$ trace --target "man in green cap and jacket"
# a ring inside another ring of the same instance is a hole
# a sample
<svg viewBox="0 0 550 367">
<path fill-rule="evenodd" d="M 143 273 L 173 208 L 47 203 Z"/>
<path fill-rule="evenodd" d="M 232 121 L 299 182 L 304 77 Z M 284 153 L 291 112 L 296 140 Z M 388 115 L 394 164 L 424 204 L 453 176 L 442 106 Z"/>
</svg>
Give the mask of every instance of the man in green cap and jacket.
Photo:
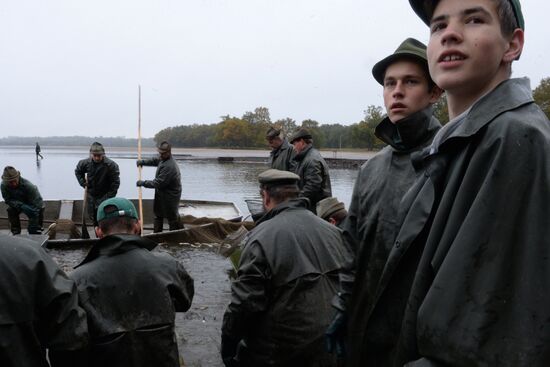
<svg viewBox="0 0 550 367">
<path fill-rule="evenodd" d="M 158 145 L 157 149 L 159 156 L 149 159 L 137 160 L 137 166 L 157 166 L 154 180 L 139 180 L 135 185 L 155 189 L 154 204 L 154 232 L 163 232 L 164 218 L 167 219 L 170 230 L 175 230 L 183 227 L 180 221 L 179 210 L 179 202 L 181 198 L 182 189 L 181 180 L 181 174 L 177 163 L 174 159 L 171 153 L 171 146 L 168 142 L 164 141 Z"/>
<path fill-rule="evenodd" d="M 277 169 L 287 171 L 292 171 L 293 166 L 293 162 L 294 152 L 292 145 L 290 145 L 287 139 L 283 136 L 283 132 L 281 130 L 274 127 L 270 127 L 266 134 L 266 139 L 269 145 L 272 149 L 270 153 L 269 164 L 271 169 Z"/>
<path fill-rule="evenodd" d="M 105 150 L 102 144 L 98 142 L 93 142 L 90 148 L 90 157 L 79 161 L 75 170 L 75 175 L 79 183 L 83 188 L 87 188 L 87 208 L 89 218 L 93 220 L 94 226 L 97 226 L 97 220 L 96 215 L 99 205 L 106 199 L 116 196 L 120 183 L 120 171 L 117 163 L 105 156 Z"/>
<path fill-rule="evenodd" d="M 254 367 L 263 366 L 286 367 L 295 366 L 306 367 L 336 367 L 336 358 L 325 352 L 323 334 L 334 312 L 330 306 L 330 301 L 337 289 L 340 271 L 344 265 L 345 255 L 340 230 L 307 210 L 305 198 L 299 198 L 298 176 L 290 172 L 271 169 L 259 174 L 262 199 L 266 212 L 249 235 L 241 256 L 236 280 L 232 284 L 232 300 L 225 313 L 222 328 L 222 358 L 226 366 Z"/>
<path fill-rule="evenodd" d="M 309 209 L 316 214 L 316 206 L 319 201 L 325 198 L 332 196 L 330 176 L 328 166 L 318 150 L 313 147 L 313 140 L 312 136 L 308 130 L 304 128 L 300 128 L 291 138 L 291 143 L 295 151 L 293 172 L 297 174 L 300 178 L 299 184 L 300 192 L 300 196 L 309 199 Z"/>
<path fill-rule="evenodd" d="M 395 52 L 376 63 L 372 70 L 373 77 L 383 88 L 383 95 L 387 116 L 376 126 L 375 135 L 388 145 L 362 166 L 355 184 L 348 215 L 343 227 L 355 240 L 349 246 L 354 246 L 355 260 L 353 266 L 355 277 L 343 282 L 341 292 L 334 303 L 338 310 L 348 317 L 348 341 L 346 358 L 349 366 L 384 366 L 388 343 L 393 342 L 384 335 L 390 334 L 391 323 L 386 324 L 387 331 L 381 330 L 377 333 L 369 333 L 367 327 L 369 315 L 380 279 L 398 230 L 398 211 L 400 201 L 417 177 L 410 156 L 428 146 L 441 125 L 432 114 L 432 105 L 441 97 L 441 91 L 430 78 L 426 54 L 426 46 L 416 39 L 408 38 L 399 45 Z M 344 332 L 336 336 L 342 341 Z"/>
<path fill-rule="evenodd" d="M 43 201 L 38 189 L 35 185 L 21 176 L 19 171 L 11 166 L 6 166 L 3 171 L 1 187 L 2 196 L 7 205 L 7 212 L 10 225 L 10 229 L 13 235 L 21 234 L 20 214 L 23 213 L 28 217 L 28 234 L 41 234 L 44 208 Z"/>
</svg>

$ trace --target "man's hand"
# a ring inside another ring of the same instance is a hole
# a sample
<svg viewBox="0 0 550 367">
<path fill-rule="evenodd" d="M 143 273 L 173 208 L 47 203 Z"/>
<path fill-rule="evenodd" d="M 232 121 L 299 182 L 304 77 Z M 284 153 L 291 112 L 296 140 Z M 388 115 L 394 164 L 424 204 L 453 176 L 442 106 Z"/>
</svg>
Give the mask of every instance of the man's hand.
<svg viewBox="0 0 550 367">
<path fill-rule="evenodd" d="M 136 165 L 139 167 L 144 165 L 145 160 L 141 159 L 137 160 L 136 161 Z"/>
<path fill-rule="evenodd" d="M 345 353 L 345 340 L 346 332 L 347 316 L 345 312 L 337 310 L 335 315 L 333 319 L 329 325 L 325 333 L 325 340 L 326 350 L 331 354 L 335 352 L 338 358 L 344 357 Z"/>
<path fill-rule="evenodd" d="M 33 217 L 38 216 L 39 212 L 40 211 L 36 208 L 32 206 L 26 204 L 22 204 L 20 210 L 28 217 Z"/>
<path fill-rule="evenodd" d="M 139 187 L 145 186 L 144 185 L 145 181 L 141 180 L 139 180 L 136 182 L 136 186 Z"/>
<path fill-rule="evenodd" d="M 225 367 L 239 367 L 239 362 L 235 358 L 239 341 L 225 335 L 222 335 L 221 344 L 221 354 L 223 362 Z"/>
</svg>

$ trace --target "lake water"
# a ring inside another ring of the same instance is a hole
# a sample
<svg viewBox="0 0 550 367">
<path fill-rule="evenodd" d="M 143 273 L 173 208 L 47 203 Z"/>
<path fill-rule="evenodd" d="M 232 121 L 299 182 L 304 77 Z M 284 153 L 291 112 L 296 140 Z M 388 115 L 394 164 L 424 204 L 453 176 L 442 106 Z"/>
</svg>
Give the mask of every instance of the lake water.
<svg viewBox="0 0 550 367">
<path fill-rule="evenodd" d="M 195 160 L 179 160 L 178 162 L 182 175 L 183 199 L 229 201 L 234 202 L 244 214 L 248 214 L 245 199 L 258 196 L 259 188 L 257 175 L 268 167 L 261 163 L 219 163 L 214 160 Z M 88 156 L 88 147 L 76 147 L 64 148 L 42 147 L 43 160 L 37 162 L 35 158 L 34 146 L 30 147 L 0 147 L 0 170 L 7 165 L 13 166 L 20 171 L 22 176 L 37 185 L 44 199 L 82 199 L 83 192 L 74 175 L 74 170 L 78 161 Z M 131 156 L 136 156 L 135 150 L 120 148 L 107 150 L 107 156 L 117 162 L 120 168 L 121 182 L 117 195 L 129 198 L 138 198 L 138 192 L 135 183 L 138 178 L 138 170 Z M 354 169 L 334 169 L 330 171 L 333 195 L 349 206 L 353 185 L 358 171 Z M 194 157 L 205 157 L 230 156 L 234 152 L 226 150 L 180 150 L 176 153 L 190 154 Z M 142 179 L 153 179 L 156 167 L 143 167 Z M 155 190 L 143 189 L 143 198 L 153 198 Z M 269 156 L 269 150 L 247 153 L 253 156 Z M 241 156 L 248 152 L 238 151 L 233 156 Z M 154 154 L 151 150 L 147 154 Z"/>
</svg>

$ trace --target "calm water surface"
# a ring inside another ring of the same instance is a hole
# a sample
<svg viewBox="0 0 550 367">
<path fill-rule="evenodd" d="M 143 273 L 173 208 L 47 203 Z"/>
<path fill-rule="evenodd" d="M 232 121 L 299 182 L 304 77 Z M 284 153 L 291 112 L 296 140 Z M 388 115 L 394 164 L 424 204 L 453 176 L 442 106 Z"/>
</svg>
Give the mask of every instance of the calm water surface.
<svg viewBox="0 0 550 367">
<path fill-rule="evenodd" d="M 244 213 L 248 213 L 244 199 L 258 196 L 259 188 L 257 180 L 258 174 L 267 168 L 262 163 L 221 163 L 205 160 L 178 160 L 182 174 L 183 198 L 187 199 L 204 200 L 233 201 Z M 78 184 L 74 174 L 74 170 L 78 161 L 88 156 L 88 147 L 60 148 L 42 147 L 43 160 L 36 162 L 35 157 L 34 147 L 0 147 L 0 169 L 7 165 L 12 165 L 20 171 L 22 176 L 37 185 L 44 199 L 81 199 L 84 191 Z M 119 164 L 121 175 L 121 185 L 117 195 L 129 198 L 138 198 L 138 192 L 134 182 L 138 179 L 138 172 L 134 159 L 126 158 L 136 153 L 130 150 L 118 149 L 111 153 L 107 148 L 107 156 Z M 354 169 L 331 169 L 331 176 L 333 195 L 349 206 L 353 185 L 358 172 Z M 153 179 L 156 167 L 143 167 L 142 175 L 143 179 Z M 143 189 L 143 198 L 153 198 L 155 190 Z M 216 150 L 209 150 L 210 155 L 215 154 Z M 227 156 L 226 151 L 219 156 Z M 265 156 L 269 153 L 266 149 Z"/>
</svg>

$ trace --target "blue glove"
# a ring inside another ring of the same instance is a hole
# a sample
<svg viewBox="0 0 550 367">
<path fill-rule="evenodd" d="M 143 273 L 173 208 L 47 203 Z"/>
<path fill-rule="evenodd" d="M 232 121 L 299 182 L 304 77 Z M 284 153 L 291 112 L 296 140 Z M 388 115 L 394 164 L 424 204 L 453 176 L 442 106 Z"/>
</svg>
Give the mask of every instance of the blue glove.
<svg viewBox="0 0 550 367">
<path fill-rule="evenodd" d="M 333 319 L 325 332 L 325 344 L 327 352 L 331 354 L 335 352 L 338 358 L 344 357 L 345 353 L 345 342 L 346 332 L 347 316 L 345 312 L 337 310 L 335 315 Z"/>
<path fill-rule="evenodd" d="M 139 168 L 139 166 L 143 166 L 145 161 L 146 160 L 139 159 L 141 160 L 136 160 L 136 164 Z"/>
<path fill-rule="evenodd" d="M 144 186 L 145 181 L 141 180 L 139 180 L 136 182 L 136 186 L 139 187 Z"/>
<path fill-rule="evenodd" d="M 23 213 L 29 217 L 34 217 L 38 216 L 39 212 L 38 209 L 26 204 L 22 204 L 20 208 Z"/>
</svg>

